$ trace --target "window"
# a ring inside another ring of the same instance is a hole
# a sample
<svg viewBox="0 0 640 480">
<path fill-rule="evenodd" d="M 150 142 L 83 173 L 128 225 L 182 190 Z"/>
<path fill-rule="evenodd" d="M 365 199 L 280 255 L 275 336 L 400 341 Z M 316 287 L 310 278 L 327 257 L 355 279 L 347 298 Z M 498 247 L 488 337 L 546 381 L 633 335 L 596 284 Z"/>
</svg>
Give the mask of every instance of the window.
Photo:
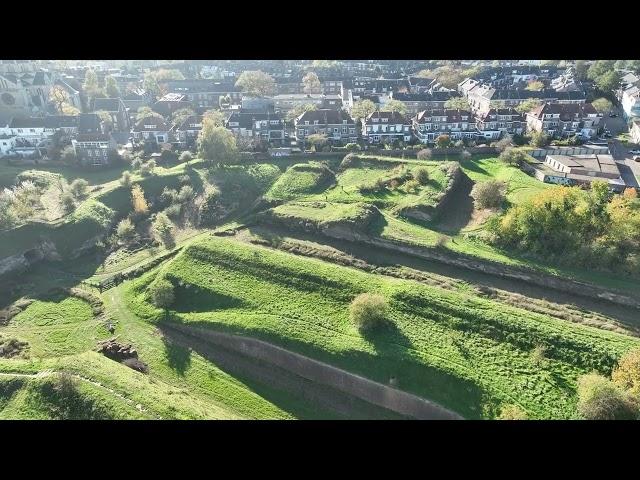
<svg viewBox="0 0 640 480">
<path fill-rule="evenodd" d="M 309 125 L 309 121 L 305 121 L 305 125 Z"/>
<path fill-rule="evenodd" d="M 314 125 L 318 125 L 319 123 L 319 121 L 318 120 L 314 120 Z"/>
<path fill-rule="evenodd" d="M 338 133 L 339 129 L 338 128 L 334 128 L 334 133 Z"/>
<path fill-rule="evenodd" d="M 347 128 L 348 127 L 344 126 L 342 128 L 342 133 L 345 134 L 347 133 Z"/>
</svg>

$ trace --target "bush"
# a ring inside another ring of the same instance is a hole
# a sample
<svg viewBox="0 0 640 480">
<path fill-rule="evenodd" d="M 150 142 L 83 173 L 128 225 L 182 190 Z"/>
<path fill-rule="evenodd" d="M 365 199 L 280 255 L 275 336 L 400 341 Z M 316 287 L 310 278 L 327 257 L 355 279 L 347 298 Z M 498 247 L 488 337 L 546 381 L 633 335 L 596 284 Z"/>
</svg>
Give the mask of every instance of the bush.
<svg viewBox="0 0 640 480">
<path fill-rule="evenodd" d="M 213 226 L 223 214 L 223 209 L 220 200 L 220 192 L 216 189 L 212 189 L 206 192 L 204 200 L 200 206 L 199 211 L 199 224 L 202 226 Z"/>
<path fill-rule="evenodd" d="M 167 279 L 160 279 L 151 284 L 149 290 L 149 294 L 153 304 L 160 308 L 168 308 L 174 301 L 174 287 Z"/>
<path fill-rule="evenodd" d="M 184 203 L 190 201 L 194 196 L 194 190 L 191 186 L 187 185 L 183 185 L 178 194 L 177 198 L 180 203 Z"/>
<path fill-rule="evenodd" d="M 127 171 L 124 171 L 120 179 L 120 184 L 127 188 L 131 186 L 132 182 L 132 179 L 131 172 Z"/>
<path fill-rule="evenodd" d="M 496 142 L 494 146 L 499 153 L 501 153 L 511 146 L 511 145 L 513 141 L 512 137 L 509 135 L 505 135 L 503 138 Z"/>
<path fill-rule="evenodd" d="M 133 170 L 140 170 L 142 166 L 143 163 L 141 158 L 137 157 L 133 159 L 131 163 L 131 166 Z"/>
<path fill-rule="evenodd" d="M 530 354 L 531 360 L 534 365 L 539 366 L 543 364 L 546 360 L 546 348 L 542 345 L 538 345 L 532 350 Z"/>
<path fill-rule="evenodd" d="M 357 152 L 361 150 L 361 147 L 356 143 L 347 143 L 345 146 L 345 150 L 349 152 Z"/>
<path fill-rule="evenodd" d="M 440 135 L 436 138 L 435 143 L 437 148 L 448 148 L 452 145 L 452 141 L 449 135 L 443 134 L 441 135 Z"/>
<path fill-rule="evenodd" d="M 405 187 L 406 192 L 414 194 L 418 192 L 420 185 L 420 184 L 417 180 L 413 179 L 406 182 Z"/>
<path fill-rule="evenodd" d="M 464 149 L 460 154 L 460 159 L 461 161 L 465 161 L 469 160 L 472 156 L 472 155 L 468 150 Z"/>
<path fill-rule="evenodd" d="M 424 148 L 420 150 L 419 150 L 417 154 L 417 159 L 422 160 L 427 160 L 431 158 L 432 156 L 432 150 L 428 148 Z"/>
<path fill-rule="evenodd" d="M 140 173 L 144 176 L 148 176 L 152 175 L 156 166 L 156 164 L 155 160 L 149 160 L 149 161 L 143 164 L 140 168 Z"/>
<path fill-rule="evenodd" d="M 193 156 L 191 152 L 189 151 L 185 151 L 183 152 L 182 152 L 179 158 L 179 162 L 182 163 L 186 163 L 190 162 L 193 158 Z"/>
<path fill-rule="evenodd" d="M 130 165 L 132 162 L 133 158 L 131 152 L 127 151 L 124 151 L 121 156 L 122 161 L 125 163 Z"/>
<path fill-rule="evenodd" d="M 375 294 L 364 293 L 357 296 L 351 303 L 350 308 L 350 317 L 352 321 L 361 332 L 369 331 L 377 328 L 384 324 L 386 320 L 387 308 L 387 302 L 383 296 Z"/>
<path fill-rule="evenodd" d="M 414 176 L 417 181 L 421 185 L 425 185 L 428 183 L 429 179 L 429 172 L 427 168 L 421 167 L 417 169 L 416 169 L 414 173 Z"/>
<path fill-rule="evenodd" d="M 179 177 L 178 179 L 181 185 L 187 185 L 191 183 L 191 178 L 189 175 L 185 174 L 180 176 Z"/>
<path fill-rule="evenodd" d="M 170 219 L 175 219 L 179 218 L 180 215 L 182 210 L 182 206 L 179 204 L 172 204 L 165 209 L 164 212 Z"/>
<path fill-rule="evenodd" d="M 125 218 L 119 222 L 116 228 L 116 235 L 118 239 L 126 243 L 130 241 L 134 238 L 136 233 L 135 229 L 135 225 L 133 223 L 129 218 Z"/>
<path fill-rule="evenodd" d="M 75 165 L 79 162 L 73 146 L 67 146 L 62 150 L 60 158 L 62 162 L 68 165 Z"/>
<path fill-rule="evenodd" d="M 60 200 L 63 209 L 65 213 L 69 213 L 73 211 L 76 207 L 74 198 L 72 194 L 68 192 L 65 192 L 61 195 Z"/>
<path fill-rule="evenodd" d="M 353 153 L 348 153 L 343 159 L 340 164 L 339 169 L 342 170 L 353 167 L 360 159 L 360 157 Z"/>
<path fill-rule="evenodd" d="M 549 144 L 549 139 L 548 135 L 547 135 L 542 132 L 533 132 L 531 135 L 530 144 L 536 147 L 540 148 L 545 146 Z"/>
<path fill-rule="evenodd" d="M 498 417 L 499 420 L 527 420 L 528 418 L 526 413 L 519 405 L 509 404 L 502 407 L 500 415 Z"/>
<path fill-rule="evenodd" d="M 618 388 L 615 384 L 603 376 L 594 373 L 581 376 L 578 380 L 578 402 L 577 406 L 578 412 L 584 419 L 591 420 L 632 420 L 638 418 L 638 405 L 632 396 Z"/>
<path fill-rule="evenodd" d="M 172 223 L 168 217 L 165 213 L 158 213 L 153 223 L 153 229 L 154 237 L 163 244 L 166 248 L 172 248 L 175 246 L 174 231 L 174 227 Z"/>
<path fill-rule="evenodd" d="M 506 188 L 506 184 L 503 182 L 495 180 L 486 181 L 475 184 L 471 192 L 471 196 L 474 200 L 477 208 L 485 209 L 492 208 L 499 208 L 502 204 L 505 198 Z"/>
<path fill-rule="evenodd" d="M 612 373 L 612 381 L 623 390 L 627 391 L 640 399 L 640 349 L 637 348 L 626 353 L 619 359 L 618 364 Z"/>
<path fill-rule="evenodd" d="M 88 185 L 87 181 L 79 178 L 72 181 L 70 185 L 70 190 L 74 197 L 79 198 L 85 196 L 87 191 Z"/>
</svg>

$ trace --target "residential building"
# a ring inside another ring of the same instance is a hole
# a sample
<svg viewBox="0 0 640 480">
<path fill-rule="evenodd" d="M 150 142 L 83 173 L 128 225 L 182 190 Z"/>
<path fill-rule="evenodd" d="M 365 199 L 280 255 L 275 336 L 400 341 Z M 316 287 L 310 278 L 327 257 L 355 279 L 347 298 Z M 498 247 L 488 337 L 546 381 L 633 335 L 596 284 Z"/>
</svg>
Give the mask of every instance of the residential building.
<svg viewBox="0 0 640 480">
<path fill-rule="evenodd" d="M 451 110 L 437 109 L 435 110 L 426 110 L 419 113 L 412 119 L 413 132 L 422 143 L 433 143 L 438 136 L 445 134 L 454 140 L 465 138 L 475 138 L 477 134 L 474 116 L 470 111 L 462 110 Z"/>
<path fill-rule="evenodd" d="M 637 144 L 640 144 L 640 119 L 636 119 L 632 120 L 631 125 L 629 130 L 632 141 Z"/>
<path fill-rule="evenodd" d="M 181 125 L 176 126 L 174 130 L 176 139 L 183 148 L 192 149 L 196 147 L 198 136 L 202 128 L 202 115 L 194 115 L 196 116 L 191 116 L 184 120 Z"/>
<path fill-rule="evenodd" d="M 492 108 L 514 108 L 527 100 L 536 99 L 543 102 L 566 104 L 584 104 L 586 101 L 586 94 L 582 91 L 573 91 L 557 92 L 552 89 L 544 89 L 539 91 L 535 91 L 523 89 L 497 89 L 487 84 L 478 84 L 467 90 L 464 90 L 472 110 L 475 112 L 484 112 L 488 111 Z"/>
<path fill-rule="evenodd" d="M 249 110 L 262 112 L 266 112 L 273 111 L 275 107 L 274 100 L 268 97 L 258 97 L 242 96 L 241 101 L 241 110 Z"/>
<path fill-rule="evenodd" d="M 54 74 L 41 70 L 33 62 L 24 62 L 20 64 L 4 64 L 0 76 L 0 111 L 12 116 L 29 116 L 34 114 L 46 112 L 47 105 L 49 98 L 50 90 L 54 84 Z"/>
<path fill-rule="evenodd" d="M 594 180 L 607 181 L 611 190 L 621 192 L 627 187 L 622 178 L 617 164 L 611 155 L 605 154 L 592 154 L 590 155 L 547 155 L 543 165 L 539 165 L 535 172 L 535 177 L 547 183 L 566 185 L 589 185 Z"/>
<path fill-rule="evenodd" d="M 91 108 L 91 112 L 105 111 L 110 115 L 112 123 L 112 131 L 119 132 L 128 132 L 131 127 L 130 119 L 125 106 L 121 98 L 96 98 L 92 100 Z"/>
<path fill-rule="evenodd" d="M 501 138 L 505 134 L 524 134 L 526 127 L 526 123 L 524 115 L 512 108 L 498 109 L 493 108 L 486 112 L 481 112 L 476 115 L 476 126 L 479 135 L 487 139 L 493 140 Z"/>
<path fill-rule="evenodd" d="M 2 157 L 10 154 L 10 152 L 14 149 L 16 145 L 16 141 L 17 137 L 13 135 L 9 135 L 4 133 L 0 135 L 0 157 Z"/>
<path fill-rule="evenodd" d="M 432 88 L 435 83 L 435 78 L 428 78 L 422 77 L 408 76 L 407 81 L 408 81 L 409 91 L 408 93 L 427 93 L 432 90 Z"/>
<path fill-rule="evenodd" d="M 273 97 L 274 104 L 276 111 L 280 111 L 285 112 L 300 105 L 312 104 L 321 109 L 327 109 L 329 108 L 338 109 L 342 108 L 342 100 L 340 95 L 308 94 L 287 94 L 285 95 L 277 95 Z"/>
<path fill-rule="evenodd" d="M 148 117 L 139 121 L 132 130 L 133 139 L 153 142 L 160 144 L 161 143 L 170 143 L 170 129 L 165 121 L 156 117 Z"/>
<path fill-rule="evenodd" d="M 390 143 L 396 141 L 401 141 L 408 142 L 412 139 L 411 127 L 412 123 L 411 120 L 397 112 L 375 111 L 367 116 L 362 125 L 362 137 L 367 139 L 368 143 Z"/>
<path fill-rule="evenodd" d="M 182 94 L 186 96 L 186 100 L 189 101 L 198 112 L 202 113 L 207 110 L 220 108 L 221 96 L 224 100 L 228 98 L 227 103 L 234 104 L 239 104 L 242 99 L 242 93 L 235 87 L 234 83 L 226 82 L 214 81 L 210 79 L 187 79 L 183 80 L 174 80 L 167 82 L 167 89 L 169 93 Z"/>
<path fill-rule="evenodd" d="M 189 101 L 188 96 L 184 94 L 173 93 L 169 93 L 165 95 L 152 106 L 152 110 L 160 114 L 166 118 L 170 117 L 174 112 L 183 108 L 188 108 L 192 109 L 194 108 L 193 104 Z"/>
<path fill-rule="evenodd" d="M 139 108 L 146 106 L 150 106 L 152 102 L 152 97 L 150 93 L 143 89 L 136 88 L 128 91 L 121 96 L 121 99 L 125 106 L 128 112 L 130 119 L 135 117 Z"/>
<path fill-rule="evenodd" d="M 285 121 L 281 115 L 273 112 L 262 113 L 248 112 L 241 111 L 232 113 L 226 122 L 225 126 L 235 134 L 245 137 L 250 137 L 255 138 L 273 145 L 280 145 L 284 144 L 285 136 Z"/>
<path fill-rule="evenodd" d="M 295 136 L 298 141 L 305 142 L 309 135 L 318 134 L 325 134 L 331 143 L 345 143 L 356 142 L 358 137 L 355 123 L 349 114 L 342 110 L 324 109 L 309 111 L 304 113 L 295 119 Z"/>
<path fill-rule="evenodd" d="M 111 134 L 79 134 L 72 142 L 76 155 L 81 163 L 85 165 L 91 165 L 98 166 L 110 164 L 112 158 L 117 157 L 117 145 L 115 140 Z"/>
<path fill-rule="evenodd" d="M 534 109 L 526 114 L 527 130 L 531 132 L 535 131 L 544 133 L 552 137 L 561 138 L 576 135 L 588 138 L 596 135 L 602 117 L 590 103 L 582 105 L 568 104 L 546 103 Z"/>
<path fill-rule="evenodd" d="M 455 92 L 433 91 L 434 92 L 422 93 L 397 93 L 393 92 L 390 96 L 390 100 L 397 100 L 401 102 L 406 106 L 408 115 L 415 115 L 422 111 L 426 110 L 445 109 L 445 104 L 449 99 L 461 96 Z"/>
<path fill-rule="evenodd" d="M 633 85 L 624 89 L 621 95 L 621 106 L 622 104 L 624 118 L 628 120 L 635 118 L 640 117 L 640 81 L 637 85 Z"/>
</svg>

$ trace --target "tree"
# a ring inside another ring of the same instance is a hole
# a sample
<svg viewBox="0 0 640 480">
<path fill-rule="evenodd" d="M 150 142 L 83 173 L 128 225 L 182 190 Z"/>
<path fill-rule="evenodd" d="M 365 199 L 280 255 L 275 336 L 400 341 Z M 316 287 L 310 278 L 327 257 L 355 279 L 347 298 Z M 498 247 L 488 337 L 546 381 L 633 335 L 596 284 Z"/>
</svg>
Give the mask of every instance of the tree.
<svg viewBox="0 0 640 480">
<path fill-rule="evenodd" d="M 445 65 L 436 69 L 434 73 L 437 81 L 439 83 L 444 87 L 450 89 L 456 89 L 459 83 L 463 81 L 466 77 L 468 72 L 455 67 L 450 65 Z"/>
<path fill-rule="evenodd" d="M 116 230 L 116 237 L 122 242 L 126 244 L 133 240 L 136 234 L 135 227 L 133 223 L 129 218 L 125 218 L 120 221 L 117 225 Z"/>
<path fill-rule="evenodd" d="M 634 199 L 638 198 L 638 194 L 636 189 L 632 187 L 626 187 L 623 193 L 623 196 L 628 199 Z"/>
<path fill-rule="evenodd" d="M 161 89 L 156 77 L 152 72 L 148 72 L 144 74 L 143 83 L 143 88 L 148 92 L 155 97 L 159 96 L 161 93 Z"/>
<path fill-rule="evenodd" d="M 597 113 L 607 114 L 612 110 L 613 106 L 611 102 L 605 98 L 598 98 L 592 102 L 593 107 L 599 112 Z"/>
<path fill-rule="evenodd" d="M 149 209 L 147 202 L 145 198 L 143 188 L 137 184 L 133 186 L 131 191 L 132 197 L 132 202 L 134 213 L 137 215 L 145 215 L 148 213 Z"/>
<path fill-rule="evenodd" d="M 586 80 L 587 76 L 587 71 L 589 67 L 586 62 L 585 60 L 577 60 L 575 63 L 574 67 L 576 79 L 582 81 Z"/>
<path fill-rule="evenodd" d="M 634 400 L 632 396 L 618 388 L 615 384 L 605 377 L 594 373 L 581 376 L 578 380 L 578 402 L 577 406 L 578 412 L 584 419 L 591 420 L 633 420 L 638 418 L 638 405 Z"/>
<path fill-rule="evenodd" d="M 527 85 L 526 90 L 535 91 L 540 91 L 544 89 L 544 83 L 540 81 L 536 80 L 532 80 L 534 81 L 529 81 Z"/>
<path fill-rule="evenodd" d="M 84 179 L 79 178 L 72 181 L 70 185 L 70 190 L 75 198 L 80 198 L 85 196 L 87 191 L 88 186 L 88 182 Z"/>
<path fill-rule="evenodd" d="M 407 111 L 406 105 L 402 102 L 398 100 L 391 100 L 384 104 L 381 110 L 389 112 L 397 112 L 401 114 L 401 115 L 405 115 Z"/>
<path fill-rule="evenodd" d="M 615 92 L 620 86 L 621 80 L 620 73 L 614 70 L 610 70 L 596 79 L 595 83 L 600 90 L 604 92 L 611 93 Z"/>
<path fill-rule="evenodd" d="M 414 178 L 418 181 L 420 185 L 425 185 L 428 183 L 429 179 L 429 172 L 427 168 L 421 167 L 417 169 L 416 169 L 414 173 Z"/>
<path fill-rule="evenodd" d="M 309 144 L 315 148 L 315 151 L 320 151 L 327 145 L 328 141 L 326 134 L 313 134 L 308 136 L 306 140 Z"/>
<path fill-rule="evenodd" d="M 636 348 L 624 354 L 618 361 L 618 363 L 612 373 L 612 380 L 618 387 L 640 399 L 640 348 Z"/>
<path fill-rule="evenodd" d="M 496 142 L 494 146 L 496 150 L 500 153 L 504 151 L 512 145 L 513 141 L 512 137 L 508 134 L 505 134 L 505 136 L 497 142 Z"/>
<path fill-rule="evenodd" d="M 153 229 L 154 237 L 159 241 L 167 248 L 172 248 L 175 246 L 174 231 L 174 227 L 171 221 L 166 214 L 161 212 L 162 213 L 157 214 L 155 219 L 153 223 Z"/>
<path fill-rule="evenodd" d="M 60 202 L 65 213 L 69 213 L 73 211 L 76 207 L 73 195 L 72 194 L 68 192 L 64 192 L 61 196 L 60 198 Z"/>
<path fill-rule="evenodd" d="M 469 110 L 469 104 L 466 98 L 462 97 L 453 97 L 445 102 L 445 109 L 465 110 Z"/>
<path fill-rule="evenodd" d="M 94 98 L 99 96 L 103 96 L 104 94 L 100 88 L 97 75 L 93 69 L 87 69 L 85 73 L 85 77 L 83 85 L 83 89 L 86 94 L 88 98 Z"/>
<path fill-rule="evenodd" d="M 69 146 L 65 147 L 61 152 L 60 158 L 63 163 L 67 165 L 75 165 L 79 162 L 73 146 L 69 145 Z"/>
<path fill-rule="evenodd" d="M 217 127 L 224 126 L 225 122 L 225 115 L 220 111 L 211 109 L 204 112 L 203 117 L 208 119 Z"/>
<path fill-rule="evenodd" d="M 268 74 L 259 70 L 257 71 L 245 71 L 241 74 L 236 83 L 236 87 L 240 88 L 244 92 L 252 96 L 270 96 L 276 93 L 276 84 L 272 77 Z"/>
<path fill-rule="evenodd" d="M 351 115 L 355 120 L 360 119 L 365 119 L 369 115 L 377 110 L 376 105 L 370 100 L 366 99 L 354 102 L 353 106 L 351 110 Z"/>
<path fill-rule="evenodd" d="M 304 86 L 303 89 L 304 93 L 311 94 L 316 94 L 322 92 L 322 88 L 321 83 L 316 73 L 310 72 L 303 77 L 302 81 Z"/>
<path fill-rule="evenodd" d="M 148 176 L 153 175 L 156 165 L 156 161 L 152 159 L 148 161 L 141 165 L 140 169 L 140 173 L 144 176 Z"/>
<path fill-rule="evenodd" d="M 385 324 L 388 306 L 384 297 L 380 295 L 367 293 L 364 293 L 357 296 L 350 304 L 349 311 L 351 320 L 361 332 L 366 332 L 377 328 Z"/>
<path fill-rule="evenodd" d="M 5 191 L 0 190 L 0 230 L 7 230 L 13 227 L 16 223 L 17 219 L 12 208 L 12 198 L 10 194 Z"/>
<path fill-rule="evenodd" d="M 291 109 L 287 111 L 286 116 L 286 120 L 290 122 L 294 120 L 304 113 L 308 111 L 313 111 L 317 110 L 317 105 L 310 103 L 305 104 L 299 104 L 295 106 Z"/>
<path fill-rule="evenodd" d="M 451 146 L 452 142 L 450 136 L 445 134 L 441 134 L 436 138 L 435 143 L 437 148 L 448 148 Z"/>
<path fill-rule="evenodd" d="M 613 71 L 614 69 L 615 61 L 611 60 L 597 60 L 591 64 L 587 70 L 587 78 L 595 82 L 609 71 Z"/>
<path fill-rule="evenodd" d="M 417 154 L 417 159 L 420 160 L 427 160 L 431 158 L 432 154 L 432 153 L 431 149 L 427 148 L 422 148 L 424 149 L 419 150 Z"/>
<path fill-rule="evenodd" d="M 49 94 L 49 98 L 50 102 L 54 105 L 58 113 L 62 115 L 77 115 L 81 112 L 77 108 L 72 105 L 70 101 L 70 97 L 68 93 L 62 86 L 58 85 L 54 85 L 51 89 Z"/>
<path fill-rule="evenodd" d="M 508 404 L 502 407 L 500 415 L 498 417 L 499 420 L 527 420 L 528 418 L 526 413 L 520 406 L 513 404 Z"/>
<path fill-rule="evenodd" d="M 109 75 L 109 76 L 105 77 L 105 92 L 108 98 L 118 98 L 122 95 L 115 79 L 113 76 Z"/>
<path fill-rule="evenodd" d="M 174 125 L 179 126 L 186 120 L 190 117 L 195 115 L 195 112 L 190 108 L 182 108 L 175 111 L 172 115 L 172 121 Z"/>
<path fill-rule="evenodd" d="M 100 110 L 95 112 L 95 113 L 100 119 L 102 123 L 103 123 L 107 130 L 111 130 L 113 126 L 113 121 L 112 117 L 110 113 L 104 110 Z"/>
<path fill-rule="evenodd" d="M 155 118 L 159 119 L 164 120 L 164 117 L 160 114 L 154 111 L 148 106 L 144 106 L 139 108 L 138 108 L 136 116 L 136 121 L 140 121 L 149 118 Z"/>
<path fill-rule="evenodd" d="M 536 147 L 540 148 L 545 146 L 549 144 L 549 140 L 550 140 L 548 135 L 541 131 L 536 131 L 531 134 L 531 137 L 530 144 Z"/>
<path fill-rule="evenodd" d="M 357 152 L 361 150 L 361 147 L 356 143 L 347 143 L 345 146 L 345 150 L 348 152 Z"/>
<path fill-rule="evenodd" d="M 477 209 L 488 209 L 499 208 L 502 204 L 504 202 L 507 185 L 503 182 L 495 180 L 490 180 L 488 181 L 480 182 L 475 184 L 471 192 L 471 196 L 474 200 Z"/>
<path fill-rule="evenodd" d="M 129 171 L 124 171 L 122 174 L 120 181 L 121 185 L 122 185 L 127 188 L 131 186 L 132 181 L 131 174 Z"/>
<path fill-rule="evenodd" d="M 189 151 L 185 151 L 183 152 L 182 152 L 179 158 L 179 162 L 188 164 L 193 158 L 193 156 L 191 152 Z"/>
<path fill-rule="evenodd" d="M 523 150 L 511 147 L 508 147 L 502 151 L 499 156 L 500 160 L 509 165 L 519 165 L 527 159 L 527 154 Z"/>
<path fill-rule="evenodd" d="M 522 114 L 524 114 L 530 112 L 541 105 L 542 105 L 542 101 L 537 99 L 528 99 L 516 106 L 515 110 Z"/>
<path fill-rule="evenodd" d="M 209 118 L 203 118 L 202 127 L 197 140 L 198 155 L 210 163 L 215 163 L 219 165 L 235 163 L 238 157 L 238 151 L 235 137 L 230 131 L 223 127 L 215 125 L 214 121 Z"/>
<path fill-rule="evenodd" d="M 160 308 L 167 309 L 173 304 L 175 298 L 173 285 L 165 278 L 161 278 L 152 283 L 149 289 L 149 293 L 153 304 Z"/>
<path fill-rule="evenodd" d="M 184 80 L 185 78 L 180 70 L 174 69 L 159 69 L 153 73 L 153 75 L 157 81 L 157 82 L 162 83 L 173 80 Z"/>
</svg>

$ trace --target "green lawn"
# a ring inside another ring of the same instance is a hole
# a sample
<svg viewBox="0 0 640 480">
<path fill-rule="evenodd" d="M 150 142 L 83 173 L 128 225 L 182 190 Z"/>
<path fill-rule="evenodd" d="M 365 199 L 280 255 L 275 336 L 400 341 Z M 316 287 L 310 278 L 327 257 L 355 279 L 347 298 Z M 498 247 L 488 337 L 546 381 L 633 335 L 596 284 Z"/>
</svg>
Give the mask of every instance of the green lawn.
<svg viewBox="0 0 640 480">
<path fill-rule="evenodd" d="M 129 306 L 141 317 L 153 322 L 164 319 L 164 313 L 147 303 L 146 288 L 156 275 L 167 276 L 177 287 L 172 318 L 186 323 L 258 337 L 385 383 L 395 375 L 401 388 L 435 400 L 468 418 L 493 418 L 503 403 L 519 403 L 533 418 L 572 418 L 575 414 L 575 388 L 577 376 L 595 369 L 607 373 L 621 353 L 640 344 L 638 339 L 548 317 L 461 292 L 453 292 L 410 281 L 388 278 L 326 263 L 219 238 L 212 238 L 191 245 L 169 264 L 134 281 L 127 292 Z M 366 337 L 360 335 L 348 319 L 348 306 L 353 297 L 362 292 L 379 292 L 389 300 L 391 307 L 389 316 L 394 326 Z M 537 366 L 529 354 L 537 344 L 547 347 L 548 360 Z"/>
<path fill-rule="evenodd" d="M 333 173 L 324 166 L 315 162 L 311 162 L 306 164 L 297 164 L 290 167 L 278 178 L 265 195 L 268 199 L 285 200 L 289 200 L 297 198 L 322 191 L 333 179 Z"/>
</svg>

